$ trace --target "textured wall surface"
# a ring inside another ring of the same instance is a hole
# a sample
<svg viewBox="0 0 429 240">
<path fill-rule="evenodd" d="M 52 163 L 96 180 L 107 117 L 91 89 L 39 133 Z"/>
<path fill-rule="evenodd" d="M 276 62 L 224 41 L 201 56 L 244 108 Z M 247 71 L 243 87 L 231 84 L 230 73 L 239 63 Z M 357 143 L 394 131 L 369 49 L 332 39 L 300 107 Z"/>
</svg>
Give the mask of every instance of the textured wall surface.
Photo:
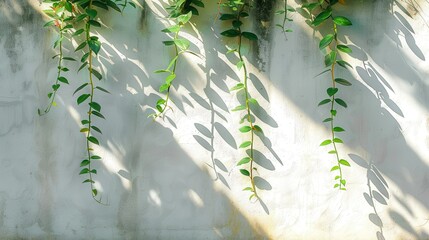
<svg viewBox="0 0 429 240">
<path fill-rule="evenodd" d="M 56 77 L 56 61 L 50 58 L 55 54 L 52 46 L 57 34 L 44 27 L 43 6 L 36 0 L 0 0 L 0 239 L 385 239 L 429 239 L 429 3 L 425 1 L 350 1 L 336 9 L 339 15 L 349 16 L 354 26 L 340 29 L 341 40 L 353 49 L 351 56 L 344 56 L 353 66 L 352 70 L 338 69 L 338 75 L 351 81 L 354 85 L 341 91 L 341 97 L 348 102 L 348 109 L 339 109 L 337 121 L 347 130 L 340 152 L 353 166 L 344 170 L 349 190 L 340 192 L 333 189 L 333 173 L 328 172 L 335 161 L 319 143 L 330 135 L 328 126 L 321 122 L 329 112 L 326 108 L 317 106 L 330 82 L 328 74 L 314 77 L 323 70 L 323 53 L 317 48 L 321 33 L 312 30 L 298 13 L 293 14 L 294 21 L 288 25 L 295 31 L 285 35 L 273 26 L 282 19 L 275 17 L 271 20 L 262 14 L 258 18 L 272 26 L 264 30 L 258 22 L 249 22 L 260 37 L 258 44 L 247 47 L 245 51 L 250 69 L 251 95 L 258 99 L 262 108 L 255 110 L 258 124 L 264 128 L 265 137 L 257 140 L 258 185 L 262 201 L 248 202 L 248 194 L 241 190 L 249 184 L 234 165 L 245 155 L 238 145 L 247 138 L 238 131 L 241 114 L 230 110 L 239 104 L 235 94 L 229 93 L 228 89 L 236 84 L 241 74 L 236 70 L 234 57 L 226 54 L 225 43 L 234 48 L 234 41 L 219 36 L 226 26 L 216 20 L 216 1 L 209 1 L 194 22 L 198 29 L 187 27 L 184 36 L 193 42 L 191 49 L 202 56 L 184 55 L 180 58 L 172 97 L 174 104 L 165 117 L 154 122 L 147 118 L 158 97 L 157 91 L 163 80 L 163 75 L 152 72 L 167 65 L 172 52 L 160 42 L 169 38 L 161 31 L 168 22 L 158 0 L 147 1 L 143 9 L 127 9 L 123 15 L 111 11 L 105 14 L 107 29 L 101 30 L 103 48 L 96 64 L 105 77 L 99 84 L 110 91 L 111 95 L 98 94 L 94 97 L 102 104 L 106 121 L 96 120 L 104 132 L 95 151 L 104 158 L 98 165 L 97 186 L 109 206 L 102 206 L 93 201 L 87 185 L 81 183 L 79 163 L 85 155 L 84 137 L 79 131 L 86 107 L 76 105 L 72 92 L 87 79 L 84 71 L 76 73 L 79 64 L 69 63 L 71 86 L 62 86 L 58 95 L 57 104 L 48 115 L 39 117 L 36 110 L 47 104 L 46 94 Z M 71 55 L 76 45 L 66 47 Z"/>
</svg>

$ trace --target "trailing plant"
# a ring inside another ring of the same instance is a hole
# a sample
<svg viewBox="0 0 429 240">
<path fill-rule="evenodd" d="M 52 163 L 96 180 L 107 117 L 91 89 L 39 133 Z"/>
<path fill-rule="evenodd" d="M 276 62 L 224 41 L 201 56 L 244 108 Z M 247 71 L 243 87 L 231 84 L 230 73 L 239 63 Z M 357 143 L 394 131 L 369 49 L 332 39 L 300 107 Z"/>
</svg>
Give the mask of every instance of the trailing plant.
<svg viewBox="0 0 429 240">
<path fill-rule="evenodd" d="M 57 1 L 52 3 L 49 9 L 44 10 L 44 13 L 52 19 L 46 23 L 43 27 L 54 27 L 58 32 L 58 37 L 53 46 L 54 50 L 58 48 L 58 54 L 54 55 L 52 59 L 58 58 L 57 69 L 57 73 L 55 82 L 52 86 L 52 90 L 48 94 L 49 103 L 47 107 L 43 111 L 38 108 L 38 114 L 41 116 L 47 114 L 50 110 L 52 106 L 56 106 L 55 98 L 56 94 L 60 87 L 62 83 L 69 84 L 68 79 L 62 74 L 70 70 L 64 66 L 64 61 L 77 61 L 73 58 L 64 56 L 63 42 L 66 37 L 70 32 L 73 27 L 72 22 L 75 18 L 71 15 L 73 11 L 71 3 L 67 1 L 63 0 L 64 1 Z M 43 1 L 46 2 L 52 2 L 50 1 Z"/>
<path fill-rule="evenodd" d="M 258 106 L 258 101 L 250 96 L 248 81 L 248 73 L 245 58 L 244 60 L 242 49 L 244 39 L 248 40 L 252 42 L 258 40 L 257 36 L 254 33 L 242 30 L 243 23 L 242 18 L 249 17 L 248 10 L 250 6 L 248 2 L 244 0 L 230 0 L 222 5 L 231 9 L 231 13 L 221 13 L 220 20 L 227 21 L 231 21 L 231 28 L 220 33 L 224 36 L 237 39 L 237 48 L 228 51 L 228 53 L 235 53 L 238 57 L 238 61 L 236 64 L 237 69 L 243 72 L 242 81 L 230 89 L 230 91 L 244 91 L 244 105 L 240 105 L 231 110 L 234 111 L 245 111 L 245 115 L 240 122 L 243 126 L 239 128 L 240 133 L 249 133 L 249 140 L 242 142 L 239 147 L 243 149 L 248 149 L 247 156 L 241 159 L 237 164 L 237 166 L 247 166 L 247 168 L 241 168 L 239 172 L 250 179 L 250 186 L 243 189 L 245 191 L 250 191 L 251 193 L 249 200 L 254 197 L 259 199 L 254 180 L 256 168 L 254 165 L 254 154 L 255 132 L 262 132 L 262 128 L 255 124 L 255 118 L 251 112 L 251 104 Z"/>
<path fill-rule="evenodd" d="M 293 32 L 293 30 L 289 28 L 286 27 L 286 23 L 294 20 L 288 16 L 288 12 L 289 13 L 297 11 L 292 7 L 288 5 L 288 0 L 283 0 L 284 4 L 284 5 L 283 9 L 276 11 L 275 15 L 283 15 L 283 19 L 281 23 L 276 24 L 277 27 L 281 28 L 284 33 L 291 32 Z"/>
<path fill-rule="evenodd" d="M 325 90 L 328 97 L 322 100 L 318 105 L 320 106 L 328 104 L 330 116 L 322 121 L 329 124 L 331 134 L 330 138 L 323 141 L 319 146 L 332 146 L 332 149 L 327 153 L 335 155 L 336 163 L 331 169 L 331 171 L 336 173 L 334 180 L 338 181 L 333 187 L 342 190 L 346 190 L 346 180 L 343 175 L 342 167 L 345 166 L 349 167 L 350 165 L 348 161 L 341 158 L 338 149 L 338 144 L 342 144 L 343 140 L 336 135 L 345 131 L 344 128 L 335 124 L 335 120 L 337 116 L 337 106 L 347 108 L 347 103 L 342 99 L 338 97 L 339 91 L 338 85 L 347 86 L 353 85 L 345 79 L 336 77 L 335 71 L 337 65 L 345 68 L 351 65 L 345 61 L 340 59 L 339 52 L 347 53 L 351 53 L 352 51 L 349 47 L 340 43 L 338 39 L 338 34 L 339 26 L 351 26 L 352 22 L 347 18 L 343 16 L 334 16 L 332 7 L 339 1 L 335 0 L 327 1 L 320 0 L 317 2 L 303 5 L 303 9 L 311 13 L 317 9 L 318 13 L 311 21 L 312 26 L 317 27 L 322 24 L 328 22 L 332 25 L 331 32 L 323 36 L 319 43 L 319 49 L 326 52 L 324 63 L 328 69 L 323 72 L 331 72 L 331 86 Z"/>
<path fill-rule="evenodd" d="M 188 50 L 190 46 L 190 41 L 186 39 L 179 36 L 180 31 L 189 21 L 193 15 L 199 15 L 198 11 L 192 4 L 200 7 L 204 7 L 203 1 L 195 0 L 178 0 L 168 7 L 167 8 L 170 12 L 169 17 L 173 19 L 175 24 L 161 31 L 173 35 L 172 40 L 162 41 L 165 46 L 174 46 L 174 57 L 170 61 L 167 68 L 155 71 L 155 73 L 166 73 L 168 74 L 164 81 L 164 83 L 160 86 L 159 91 L 160 93 L 166 92 L 165 97 L 157 100 L 156 105 L 156 113 L 148 115 L 154 119 L 155 119 L 163 114 L 169 106 L 168 104 L 170 100 L 170 89 L 172 85 L 174 79 L 176 79 L 176 69 L 178 60 L 180 55 L 186 52 L 193 53 Z"/>
<path fill-rule="evenodd" d="M 69 83 L 65 77 L 61 76 L 61 72 L 65 72 L 69 70 L 62 66 L 62 61 L 65 60 L 77 61 L 73 58 L 63 56 L 63 50 L 62 45 L 65 33 L 71 30 L 74 30 L 72 37 L 84 36 L 76 41 L 80 42 L 74 52 L 82 50 L 83 54 L 80 59 L 81 63 L 78 72 L 85 68 L 87 69 L 88 77 L 87 81 L 76 89 L 73 95 L 85 89 L 88 91 L 78 96 L 76 101 L 78 105 L 87 102 L 88 106 L 87 117 L 81 121 L 83 126 L 79 131 L 85 134 L 86 142 L 86 159 L 82 160 L 80 164 L 81 170 L 79 174 L 87 176 L 83 183 L 89 183 L 93 199 L 99 203 L 103 204 L 95 186 L 94 176 L 97 172 L 93 165 L 93 161 L 101 160 L 101 157 L 93 153 L 93 145 L 99 145 L 99 141 L 94 135 L 95 133 L 102 134 L 100 128 L 95 125 L 93 116 L 98 118 L 105 119 L 104 115 L 101 112 L 101 105 L 94 100 L 95 90 L 107 93 L 109 92 L 96 84 L 94 77 L 99 80 L 103 79 L 101 73 L 94 68 L 94 61 L 102 47 L 98 37 L 91 33 L 91 27 L 101 27 L 102 25 L 98 17 L 98 13 L 97 9 L 109 10 L 111 8 L 121 13 L 119 6 L 125 7 L 127 4 L 135 6 L 133 3 L 127 1 L 95 0 L 46 0 L 45 3 L 50 3 L 50 10 L 45 11 L 53 20 L 45 24 L 59 27 L 59 39 L 55 42 L 54 47 L 59 46 L 59 52 L 58 75 L 55 86 L 53 86 L 54 92 L 47 96 L 51 99 L 51 103 L 44 113 L 48 112 L 50 108 L 54 103 L 55 94 L 59 87 L 58 82 Z"/>
</svg>

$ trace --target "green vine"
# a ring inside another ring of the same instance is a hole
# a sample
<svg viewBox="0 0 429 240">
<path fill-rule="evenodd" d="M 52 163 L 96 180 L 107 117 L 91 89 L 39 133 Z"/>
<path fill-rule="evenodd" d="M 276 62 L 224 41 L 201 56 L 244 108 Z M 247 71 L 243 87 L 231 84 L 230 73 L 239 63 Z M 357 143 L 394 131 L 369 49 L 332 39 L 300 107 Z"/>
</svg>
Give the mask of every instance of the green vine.
<svg viewBox="0 0 429 240">
<path fill-rule="evenodd" d="M 286 23 L 289 21 L 293 21 L 294 20 L 289 17 L 288 18 L 288 13 L 297 11 L 294 8 L 288 5 L 288 0 L 283 0 L 284 4 L 284 6 L 282 10 L 279 10 L 274 14 L 279 15 L 283 15 L 283 19 L 281 23 L 275 25 L 280 28 L 281 28 L 284 33 L 293 32 L 293 30 L 289 28 L 286 27 Z"/>
<path fill-rule="evenodd" d="M 337 134 L 346 131 L 341 127 L 334 124 L 337 114 L 336 106 L 338 105 L 347 109 L 347 103 L 342 99 L 337 96 L 339 92 L 338 85 L 351 86 L 350 82 L 342 78 L 337 78 L 335 75 L 336 65 L 338 65 L 345 68 L 350 65 L 346 61 L 339 59 L 339 51 L 346 53 L 351 53 L 351 50 L 348 46 L 340 44 L 338 38 L 338 26 L 351 26 L 352 22 L 348 18 L 341 16 L 333 16 L 332 6 L 339 1 L 330 1 L 330 2 L 319 0 L 319 2 L 304 5 L 303 8 L 309 11 L 310 13 L 317 8 L 321 9 L 317 16 L 312 20 L 312 24 L 315 28 L 330 19 L 332 23 L 332 32 L 323 36 L 319 43 L 319 50 L 326 50 L 327 54 L 325 56 L 325 65 L 330 68 L 323 72 L 331 72 L 331 86 L 326 90 L 328 97 L 320 102 L 319 106 L 329 104 L 330 116 L 322 121 L 330 124 L 329 125 L 331 134 L 330 138 L 323 141 L 319 146 L 326 146 L 331 145 L 333 149 L 327 153 L 334 155 L 337 163 L 330 169 L 338 173 L 333 179 L 339 183 L 335 183 L 334 188 L 338 188 L 341 190 L 346 190 L 346 178 L 344 180 L 342 166 L 351 166 L 347 160 L 340 158 L 338 150 L 337 144 L 342 144 L 343 140 L 337 136 Z"/>
<path fill-rule="evenodd" d="M 241 0 L 231 0 L 223 5 L 230 8 L 233 13 L 222 13 L 220 16 L 220 20 L 227 21 L 227 20 L 232 21 L 232 28 L 222 32 L 221 35 L 232 38 L 237 38 L 237 42 L 238 48 L 228 51 L 228 53 L 237 53 L 239 60 L 236 64 L 238 70 L 243 70 L 243 76 L 242 81 L 232 88 L 229 91 L 244 90 L 244 100 L 245 104 L 236 107 L 231 111 L 246 111 L 245 115 L 242 119 L 241 123 L 244 123 L 247 119 L 248 124 L 239 128 L 239 131 L 243 133 L 249 133 L 250 140 L 241 143 L 239 147 L 243 149 L 249 149 L 248 155 L 240 160 L 237 164 L 237 166 L 248 164 L 248 169 L 244 168 L 240 169 L 240 173 L 250 178 L 250 186 L 243 189 L 245 191 L 249 191 L 252 193 L 249 198 L 249 200 L 255 197 L 259 199 L 254 180 L 256 168 L 254 165 L 254 144 L 255 132 L 262 132 L 262 130 L 259 126 L 254 124 L 254 117 L 251 113 L 250 104 L 259 105 L 256 99 L 250 97 L 248 82 L 248 73 L 245 59 L 244 59 L 242 51 L 243 37 L 251 41 L 257 41 L 257 37 L 253 32 L 242 31 L 242 27 L 243 23 L 240 19 L 250 16 L 246 10 L 249 6 L 249 3 Z"/>
<path fill-rule="evenodd" d="M 168 104 L 170 100 L 170 89 L 172 85 L 174 79 L 176 79 L 176 69 L 178 60 L 180 55 L 186 52 L 195 54 L 188 50 L 190 46 L 190 41 L 184 38 L 179 37 L 179 34 L 182 29 L 189 21 L 193 15 L 199 15 L 198 10 L 190 4 L 194 4 L 200 7 L 204 7 L 204 5 L 201 1 L 197 0 L 178 0 L 178 1 L 166 8 L 170 11 L 169 17 L 173 19 L 176 23 L 176 24 L 162 30 L 162 32 L 173 34 L 173 40 L 163 41 L 164 46 L 173 46 L 175 55 L 170 61 L 167 68 L 155 71 L 155 73 L 169 73 L 165 79 L 164 84 L 160 85 L 159 92 L 166 92 L 165 97 L 158 99 L 156 103 L 156 107 L 157 113 L 152 114 L 148 115 L 154 119 L 160 117 L 164 113 L 169 106 Z"/>
<path fill-rule="evenodd" d="M 73 58 L 63 56 L 63 44 L 64 34 L 73 29 L 72 37 L 77 37 L 84 34 L 83 40 L 81 40 L 75 51 L 83 50 L 84 52 L 81 58 L 81 65 L 78 72 L 86 67 L 88 71 L 88 81 L 77 88 L 73 95 L 82 90 L 87 88 L 87 93 L 81 94 L 77 99 L 78 105 L 88 101 L 88 107 L 87 118 L 81 121 L 83 126 L 79 131 L 85 134 L 86 142 L 86 152 L 87 158 L 81 161 L 80 166 L 82 168 L 78 175 L 88 175 L 82 183 L 89 183 L 93 199 L 97 202 L 103 204 L 101 196 L 98 198 L 98 191 L 95 186 L 94 175 L 98 172 L 93 166 L 93 161 L 102 159 L 100 156 L 93 154 L 93 145 L 99 145 L 99 140 L 93 135 L 96 133 L 102 134 L 102 131 L 93 122 L 93 116 L 100 118 L 105 119 L 101 112 L 101 105 L 94 100 L 95 90 L 110 93 L 95 83 L 93 76 L 100 80 L 102 79 L 101 73 L 94 69 L 94 58 L 97 57 L 101 47 L 101 43 L 98 37 L 91 34 L 91 27 L 102 27 L 101 23 L 97 19 L 98 13 L 95 8 L 99 8 L 107 10 L 111 8 L 119 12 L 122 12 L 117 3 L 124 8 L 128 4 L 134 7 L 134 4 L 125 0 L 125 2 L 107 0 L 103 1 L 95 0 L 46 0 L 45 3 L 51 3 L 50 9 L 44 12 L 54 20 L 44 24 L 47 26 L 54 25 L 59 28 L 59 39 L 54 43 L 54 48 L 59 47 L 59 51 L 58 74 L 56 82 L 52 87 L 54 91 L 47 96 L 51 99 L 51 103 L 42 114 L 39 109 L 39 115 L 45 114 L 50 111 L 51 106 L 55 105 L 54 98 L 60 82 L 68 84 L 68 80 L 60 74 L 69 70 L 63 66 L 63 60 L 77 61 Z M 76 26 L 81 26 L 83 21 L 84 26 L 76 29 Z"/>
<path fill-rule="evenodd" d="M 53 56 L 54 59 L 58 57 L 57 72 L 56 80 L 52 87 L 52 91 L 48 93 L 49 104 L 43 111 L 38 108 L 38 114 L 41 116 L 46 114 L 50 111 L 52 106 L 56 106 L 55 98 L 58 91 L 62 83 L 69 84 L 68 79 L 61 74 L 70 70 L 62 65 L 65 60 L 72 61 L 77 61 L 73 58 L 69 57 L 65 57 L 63 53 L 63 42 L 65 35 L 69 33 L 69 30 L 73 27 L 71 23 L 74 17 L 71 14 L 73 10 L 70 2 L 63 0 L 61 1 L 57 1 L 52 3 L 50 9 L 44 10 L 44 13 L 48 15 L 52 20 L 48 21 L 44 26 L 45 27 L 54 26 L 58 31 L 58 39 L 54 42 L 53 49 L 59 48 L 59 53 Z M 53 2 L 51 1 L 45 1 L 43 2 Z"/>
</svg>

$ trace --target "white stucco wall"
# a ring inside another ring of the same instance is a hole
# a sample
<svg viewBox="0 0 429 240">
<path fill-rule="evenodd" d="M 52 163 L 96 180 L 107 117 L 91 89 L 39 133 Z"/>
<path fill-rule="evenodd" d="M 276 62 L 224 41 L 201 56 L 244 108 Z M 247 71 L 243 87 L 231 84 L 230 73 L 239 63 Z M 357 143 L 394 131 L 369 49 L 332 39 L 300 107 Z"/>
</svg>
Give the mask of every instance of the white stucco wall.
<svg viewBox="0 0 429 240">
<path fill-rule="evenodd" d="M 97 125 L 105 132 L 96 151 L 105 159 L 97 165 L 97 183 L 103 198 L 109 202 L 109 206 L 102 206 L 93 201 L 87 185 L 81 184 L 84 178 L 78 175 L 80 161 L 85 154 L 84 137 L 79 131 L 81 118 L 86 110 L 77 104 L 71 93 L 85 80 L 86 74 L 69 71 L 70 86 L 62 86 L 57 99 L 58 104 L 47 116 L 39 117 L 36 110 L 47 104 L 46 94 L 55 77 L 56 63 L 52 58 L 55 33 L 43 27 L 42 5 L 36 0 L 0 0 L 0 239 L 383 239 L 429 239 L 429 43 L 429 3 L 425 1 L 347 1 L 347 5 L 338 7 L 335 11 L 352 19 L 353 27 L 340 29 L 341 40 L 353 49 L 351 56 L 345 56 L 354 67 L 348 71 L 339 69 L 337 75 L 351 80 L 354 86 L 342 89 L 341 94 L 350 106 L 345 110 L 339 109 L 337 121 L 348 131 L 342 135 L 345 142 L 339 151 L 353 166 L 344 170 L 349 189 L 343 193 L 333 189 L 333 173 L 328 172 L 335 160 L 318 144 L 330 135 L 326 124 L 321 123 L 329 110 L 317 106 L 329 84 L 329 76 L 313 77 L 323 70 L 323 55 L 318 49 L 319 33 L 309 28 L 299 14 L 293 14 L 294 21 L 289 26 L 295 31 L 285 36 L 273 26 L 266 37 L 260 37 L 259 47 L 253 46 L 247 50 L 252 85 L 251 93 L 263 107 L 256 111 L 257 121 L 264 129 L 266 138 L 257 143 L 261 202 L 248 202 L 248 194 L 240 191 L 248 182 L 234 166 L 244 153 L 237 146 L 247 137 L 238 132 L 240 114 L 229 110 L 239 104 L 236 96 L 227 91 L 239 80 L 233 58 L 225 55 L 225 43 L 234 44 L 218 34 L 226 28 L 216 18 L 216 1 L 206 1 L 206 6 L 194 20 L 198 30 L 187 27 L 185 36 L 193 42 L 192 50 L 200 54 L 202 59 L 186 54 L 180 60 L 172 98 L 175 104 L 164 120 L 153 121 L 147 118 L 157 99 L 157 91 L 163 80 L 163 75 L 152 72 L 168 65 L 171 52 L 160 42 L 168 37 L 159 31 L 168 23 L 158 1 L 148 1 L 145 10 L 128 8 L 123 15 L 110 12 L 105 23 L 110 28 L 102 30 L 103 49 L 98 60 L 105 78 L 99 84 L 110 91 L 111 95 L 97 94 L 95 99 L 102 104 L 106 121 L 97 120 Z M 69 69 L 78 69 L 78 64 L 69 64 Z M 275 18 L 271 25 L 282 20 Z"/>
</svg>

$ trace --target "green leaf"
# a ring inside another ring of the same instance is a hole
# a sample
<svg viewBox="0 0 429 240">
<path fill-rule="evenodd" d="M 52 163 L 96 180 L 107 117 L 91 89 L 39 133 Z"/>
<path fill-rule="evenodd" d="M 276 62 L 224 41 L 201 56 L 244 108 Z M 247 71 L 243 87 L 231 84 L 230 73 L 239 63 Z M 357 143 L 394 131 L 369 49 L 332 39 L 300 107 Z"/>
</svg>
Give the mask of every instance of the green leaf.
<svg viewBox="0 0 429 240">
<path fill-rule="evenodd" d="M 346 184 L 346 180 L 345 179 L 341 179 L 340 182 L 344 187 Z"/>
<path fill-rule="evenodd" d="M 332 10 L 331 9 L 327 9 L 323 11 L 316 16 L 312 23 L 313 26 L 317 26 L 324 22 L 325 20 L 331 16 L 332 12 Z"/>
<path fill-rule="evenodd" d="M 237 166 L 248 163 L 252 160 L 251 159 L 250 157 L 246 157 L 242 159 L 237 163 Z"/>
<path fill-rule="evenodd" d="M 80 175 L 89 173 L 89 169 L 87 168 L 85 168 L 81 170 L 79 174 Z"/>
<path fill-rule="evenodd" d="M 245 85 L 243 83 L 239 83 L 235 86 L 233 87 L 228 91 L 233 91 L 243 89 Z"/>
<path fill-rule="evenodd" d="M 102 134 L 102 132 L 99 128 L 95 126 L 91 126 L 91 128 L 101 134 Z"/>
<path fill-rule="evenodd" d="M 171 84 L 172 81 L 176 78 L 176 74 L 173 73 L 173 74 L 168 75 L 165 80 L 165 81 L 167 84 Z"/>
<path fill-rule="evenodd" d="M 111 93 L 105 89 L 101 87 L 98 86 L 95 88 L 106 93 L 110 93 L 109 94 Z"/>
<path fill-rule="evenodd" d="M 332 34 L 327 34 L 326 36 L 322 38 L 319 44 L 319 49 L 321 50 L 328 46 L 329 45 L 330 45 L 334 38 L 334 35 Z"/>
<path fill-rule="evenodd" d="M 90 164 L 90 161 L 86 159 L 82 161 L 80 165 L 80 167 L 82 167 L 86 166 Z"/>
<path fill-rule="evenodd" d="M 318 105 L 318 106 L 322 106 L 323 105 L 331 102 L 331 99 L 325 99 L 321 101 Z"/>
<path fill-rule="evenodd" d="M 330 144 L 333 142 L 329 139 L 325 140 L 319 145 L 321 146 L 325 146 Z"/>
<path fill-rule="evenodd" d="M 82 95 L 78 97 L 77 102 L 78 105 L 85 101 L 87 99 L 92 95 L 89 94 L 82 94 Z"/>
<path fill-rule="evenodd" d="M 333 120 L 333 118 L 327 118 L 322 121 L 324 122 L 329 122 Z"/>
<path fill-rule="evenodd" d="M 242 32 L 241 35 L 245 38 L 250 39 L 248 40 L 254 41 L 258 40 L 258 38 L 256 34 L 249 32 Z"/>
<path fill-rule="evenodd" d="M 334 180 L 336 180 L 342 177 L 340 176 L 335 176 Z"/>
<path fill-rule="evenodd" d="M 256 197 L 256 194 L 251 194 L 249 197 L 249 201 L 254 197 Z"/>
<path fill-rule="evenodd" d="M 339 127 L 334 127 L 333 130 L 335 132 L 344 132 L 345 130 L 343 128 Z"/>
<path fill-rule="evenodd" d="M 240 169 L 240 173 L 246 176 L 250 176 L 250 174 L 248 170 L 244 169 Z"/>
<path fill-rule="evenodd" d="M 90 102 L 89 105 L 90 107 L 99 112 L 101 111 L 101 107 L 100 104 L 99 104 L 96 102 Z"/>
<path fill-rule="evenodd" d="M 82 125 L 87 125 L 85 124 L 91 123 L 89 121 L 85 119 L 86 120 L 83 120 L 81 121 Z"/>
<path fill-rule="evenodd" d="M 222 35 L 226 37 L 236 37 L 240 35 L 240 31 L 239 31 L 235 29 L 230 29 L 228 30 L 227 30 L 223 32 L 219 33 Z"/>
<path fill-rule="evenodd" d="M 93 180 L 87 179 L 86 180 L 81 183 L 95 183 Z"/>
<path fill-rule="evenodd" d="M 332 150 L 327 153 L 329 154 L 336 154 L 338 152 L 334 150 Z"/>
<path fill-rule="evenodd" d="M 71 57 L 64 57 L 61 59 L 71 61 L 75 61 L 77 60 Z"/>
<path fill-rule="evenodd" d="M 79 29 L 75 31 L 72 35 L 73 36 L 77 36 L 83 33 L 84 31 L 84 29 Z"/>
<path fill-rule="evenodd" d="M 332 167 L 330 171 L 333 172 L 331 171 L 339 170 L 339 166 L 335 166 L 333 167 Z"/>
<path fill-rule="evenodd" d="M 220 15 L 219 20 L 232 20 L 237 18 L 237 16 L 233 14 L 221 14 L 221 17 Z"/>
<path fill-rule="evenodd" d="M 248 101 L 253 104 L 258 106 L 259 104 L 257 100 L 253 98 L 249 98 Z"/>
<path fill-rule="evenodd" d="M 158 100 L 156 104 L 159 105 L 164 104 L 167 102 L 165 100 L 161 98 L 161 99 Z"/>
<path fill-rule="evenodd" d="M 121 10 L 116 3 L 111 0 L 107 0 L 107 5 L 118 12 L 121 12 Z"/>
<path fill-rule="evenodd" d="M 180 22 L 178 23 L 184 24 L 188 22 L 191 18 L 192 17 L 192 13 L 191 11 L 186 14 L 181 15 L 176 19 Z"/>
<path fill-rule="evenodd" d="M 335 110 L 330 110 L 331 115 L 335 117 L 337 113 L 337 111 Z"/>
<path fill-rule="evenodd" d="M 85 11 L 88 16 L 92 19 L 94 19 L 97 15 L 97 11 L 93 9 L 86 9 Z"/>
<path fill-rule="evenodd" d="M 94 197 L 97 196 L 98 193 L 96 189 L 92 189 L 92 192 Z"/>
<path fill-rule="evenodd" d="M 352 53 L 352 52 L 351 48 L 347 47 L 349 46 L 343 45 L 337 45 L 337 49 L 345 53 Z"/>
<path fill-rule="evenodd" d="M 174 39 L 174 41 L 175 45 L 181 49 L 182 51 L 183 49 L 183 51 L 188 49 L 190 45 L 190 41 L 186 39 Z"/>
<path fill-rule="evenodd" d="M 78 72 L 84 68 L 84 67 L 88 65 L 88 62 L 85 62 L 79 67 Z"/>
<path fill-rule="evenodd" d="M 84 48 L 87 44 L 86 40 L 85 42 L 83 42 L 79 45 L 78 46 L 75 50 L 75 52 Z"/>
<path fill-rule="evenodd" d="M 340 186 L 340 184 L 336 184 L 335 183 L 334 188 L 339 188 Z"/>
<path fill-rule="evenodd" d="M 91 111 L 92 114 L 100 118 L 105 119 L 105 117 L 99 112 L 95 111 Z"/>
<path fill-rule="evenodd" d="M 97 79 L 101 80 L 102 78 L 102 77 L 101 73 L 94 69 L 91 69 L 91 73 L 96 77 L 97 77 Z"/>
<path fill-rule="evenodd" d="M 43 27 L 47 27 L 53 25 L 54 25 L 55 21 L 56 20 L 52 20 L 47 22 L 43 25 Z"/>
<path fill-rule="evenodd" d="M 168 40 L 170 41 L 163 41 L 162 43 L 166 46 L 170 46 L 175 44 L 174 41 Z"/>
<path fill-rule="evenodd" d="M 332 140 L 336 143 L 343 143 L 343 141 L 339 138 L 335 138 Z"/>
<path fill-rule="evenodd" d="M 90 130 L 87 128 L 83 128 L 79 131 L 82 132 L 88 132 Z"/>
<path fill-rule="evenodd" d="M 236 66 L 238 69 L 239 70 L 243 67 L 244 63 L 243 61 L 238 61 L 240 62 L 237 62 Z"/>
<path fill-rule="evenodd" d="M 253 129 L 249 126 L 244 126 L 239 129 L 239 131 L 243 133 L 245 133 L 250 131 Z"/>
<path fill-rule="evenodd" d="M 352 23 L 348 18 L 341 16 L 336 16 L 338 17 L 334 17 L 333 22 L 334 20 L 335 24 L 342 26 L 351 26 L 352 24 Z"/>
<path fill-rule="evenodd" d="M 64 77 L 62 77 L 62 76 L 58 78 L 59 81 L 65 83 L 65 84 L 69 84 L 68 80 Z"/>
<path fill-rule="evenodd" d="M 160 91 L 161 93 L 168 90 L 170 86 L 171 85 L 166 83 L 162 85 L 161 85 L 159 89 L 159 93 Z"/>
<path fill-rule="evenodd" d="M 88 141 L 97 145 L 99 145 L 99 143 L 98 139 L 92 136 L 91 136 L 87 137 L 87 139 Z"/>
<path fill-rule="evenodd" d="M 334 51 L 330 52 L 329 54 L 325 55 L 325 61 L 324 61 L 326 66 L 330 66 L 334 64 L 336 59 L 336 52 Z"/>
<path fill-rule="evenodd" d="M 336 83 L 346 86 L 351 86 L 352 84 L 348 81 L 344 79 L 340 78 L 336 78 L 335 81 Z"/>
<path fill-rule="evenodd" d="M 88 23 L 93 26 L 96 27 L 101 27 L 101 24 L 97 21 L 93 20 L 89 20 Z"/>
<path fill-rule="evenodd" d="M 350 166 L 350 163 L 347 161 L 343 159 L 342 159 L 338 161 L 340 162 L 339 163 L 342 165 L 346 166 Z"/>
<path fill-rule="evenodd" d="M 97 55 L 99 52 L 101 48 L 101 42 L 100 42 L 97 40 L 92 40 L 88 41 L 88 44 L 91 50 Z"/>
<path fill-rule="evenodd" d="M 169 70 L 161 69 L 159 70 L 154 71 L 154 73 L 171 73 Z"/>
<path fill-rule="evenodd" d="M 352 68 L 352 65 L 345 61 L 341 60 L 337 60 L 337 62 L 341 67 L 345 68 L 349 67 Z"/>
<path fill-rule="evenodd" d="M 240 105 L 231 110 L 232 111 L 239 111 L 247 109 L 246 108 L 246 106 L 242 105 Z"/>
<path fill-rule="evenodd" d="M 246 141 L 242 143 L 239 147 L 240 148 L 245 148 L 251 145 L 253 143 L 250 141 Z"/>
<path fill-rule="evenodd" d="M 243 24 L 242 21 L 237 20 L 233 20 L 232 23 L 232 24 L 234 28 L 238 28 Z"/>
<path fill-rule="evenodd" d="M 178 25 L 174 25 L 172 26 L 171 26 L 162 30 L 162 32 L 171 33 L 176 33 L 180 31 L 180 26 Z"/>
<path fill-rule="evenodd" d="M 337 93 L 338 92 L 338 88 L 328 88 L 327 91 L 328 96 L 330 96 L 330 97 Z"/>
<path fill-rule="evenodd" d="M 251 187 L 247 187 L 242 190 L 243 191 L 252 191 L 253 193 L 253 189 Z"/>
<path fill-rule="evenodd" d="M 254 125 L 253 127 L 255 131 L 263 133 L 263 131 L 261 127 L 257 125 Z"/>
<path fill-rule="evenodd" d="M 345 101 L 339 98 L 335 98 L 335 102 L 344 107 L 345 108 L 347 108 L 347 105 Z"/>
<path fill-rule="evenodd" d="M 101 159 L 101 157 L 97 155 L 93 155 L 92 157 L 91 155 L 91 159 L 97 160 Z"/>
</svg>

